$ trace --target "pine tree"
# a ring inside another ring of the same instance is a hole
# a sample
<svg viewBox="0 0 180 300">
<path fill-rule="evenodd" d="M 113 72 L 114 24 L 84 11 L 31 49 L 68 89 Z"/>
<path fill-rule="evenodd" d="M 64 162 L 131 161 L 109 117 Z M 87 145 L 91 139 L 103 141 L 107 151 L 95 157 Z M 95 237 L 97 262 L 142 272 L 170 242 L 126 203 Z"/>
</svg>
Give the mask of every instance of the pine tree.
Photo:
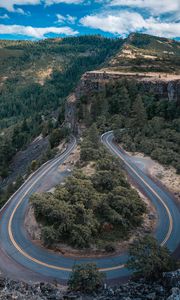
<svg viewBox="0 0 180 300">
<path fill-rule="evenodd" d="M 131 126 L 136 132 L 136 129 L 142 129 L 147 122 L 147 117 L 146 110 L 144 106 L 144 104 L 140 95 L 138 95 L 133 104 L 132 109 L 132 119 Z"/>
<path fill-rule="evenodd" d="M 115 93 L 110 96 L 109 107 L 109 111 L 111 114 L 115 114 L 120 113 L 125 116 L 128 116 L 130 112 L 130 100 L 128 91 L 126 87 L 122 86 L 120 86 Z"/>
<path fill-rule="evenodd" d="M 128 91 L 126 87 L 122 87 L 120 91 L 119 104 L 119 112 L 125 116 L 128 116 L 130 112 L 130 100 Z"/>
<path fill-rule="evenodd" d="M 90 127 L 89 132 L 89 134 L 88 132 L 90 142 L 96 147 L 100 146 L 99 145 L 99 136 L 97 127 L 95 123 Z"/>
</svg>

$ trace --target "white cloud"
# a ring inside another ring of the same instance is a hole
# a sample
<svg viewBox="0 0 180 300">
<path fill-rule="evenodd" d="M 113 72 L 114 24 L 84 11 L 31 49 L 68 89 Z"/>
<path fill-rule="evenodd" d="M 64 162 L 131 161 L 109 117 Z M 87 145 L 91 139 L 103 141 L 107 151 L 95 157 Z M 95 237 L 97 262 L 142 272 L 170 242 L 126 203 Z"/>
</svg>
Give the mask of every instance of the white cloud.
<svg viewBox="0 0 180 300">
<path fill-rule="evenodd" d="M 20 9 L 16 9 L 15 5 L 20 5 L 18 6 L 25 5 L 36 5 L 41 3 L 41 0 L 0 0 L 0 8 L 5 8 L 7 10 L 11 12 L 19 12 L 21 11 L 17 11 Z"/>
<path fill-rule="evenodd" d="M 49 5 L 62 3 L 69 4 L 79 4 L 85 1 L 83 0 L 44 0 L 43 2 L 48 6 Z"/>
<path fill-rule="evenodd" d="M 25 15 L 25 11 L 22 9 L 21 8 L 17 8 L 16 11 L 16 12 L 20 14 Z"/>
<path fill-rule="evenodd" d="M 30 16 L 31 14 L 28 10 L 28 12 L 23 10 L 22 8 L 17 8 L 15 11 L 15 12 L 25 16 Z"/>
<path fill-rule="evenodd" d="M 56 17 L 57 17 L 57 21 L 54 23 L 58 23 L 61 24 L 66 22 L 72 24 L 74 24 L 77 18 L 68 14 L 66 16 L 60 15 L 62 14 L 57 14 Z"/>
<path fill-rule="evenodd" d="M 164 13 L 175 12 L 180 11 L 180 1 L 178 0 L 110 0 L 108 1 L 110 6 L 126 6 L 134 8 L 138 8 L 145 9 L 149 10 L 155 14 L 159 15 L 160 14 Z"/>
<path fill-rule="evenodd" d="M 19 9 L 16 8 L 16 5 L 21 6 L 29 5 L 33 5 L 44 4 L 45 6 L 49 6 L 55 4 L 63 3 L 70 4 L 78 4 L 83 2 L 86 0 L 0 0 L 0 8 L 3 8 L 11 12 L 18 12 Z"/>
<path fill-rule="evenodd" d="M 125 13 L 124 11 L 117 14 L 102 14 L 92 15 L 86 16 L 80 20 L 81 24 L 85 26 L 111 33 L 116 34 L 126 35 L 127 34 L 134 31 L 139 30 L 145 25 L 145 22 L 143 18 L 140 14 L 136 13 L 131 13 L 127 11 Z"/>
<path fill-rule="evenodd" d="M 93 15 L 86 16 L 79 21 L 84 26 L 91 27 L 89 28 L 99 29 L 105 32 L 113 33 L 113 34 L 125 36 L 132 32 L 138 31 L 159 36 L 164 36 L 169 38 L 176 37 L 180 37 L 180 23 L 165 22 L 161 22 L 159 18 L 149 17 L 151 18 L 145 18 L 141 15 L 139 13 L 126 11 L 121 11 L 117 13 L 108 12 L 110 13 Z"/>
<path fill-rule="evenodd" d="M 74 24 L 77 19 L 77 17 L 73 16 L 72 16 L 68 14 L 66 17 L 67 17 L 67 21 L 72 24 Z"/>
<path fill-rule="evenodd" d="M 9 19 L 9 16 L 6 14 L 2 15 L 1 14 L 0 19 Z"/>
<path fill-rule="evenodd" d="M 146 22 L 146 33 L 158 36 L 161 36 L 169 38 L 175 38 L 180 37 L 180 23 L 175 23 L 161 22 L 158 20 L 154 18 L 149 18 Z"/>
<path fill-rule="evenodd" d="M 66 19 L 65 16 L 64 16 L 60 14 L 56 14 L 57 19 L 56 23 L 64 23 Z"/>
<path fill-rule="evenodd" d="M 37 38 L 45 38 L 46 34 L 50 33 L 61 34 L 70 35 L 74 35 L 79 34 L 77 33 L 79 32 L 75 31 L 69 27 L 54 27 L 38 28 L 30 26 L 11 25 L 0 25 L 0 34 L 9 34 L 22 35 Z"/>
</svg>

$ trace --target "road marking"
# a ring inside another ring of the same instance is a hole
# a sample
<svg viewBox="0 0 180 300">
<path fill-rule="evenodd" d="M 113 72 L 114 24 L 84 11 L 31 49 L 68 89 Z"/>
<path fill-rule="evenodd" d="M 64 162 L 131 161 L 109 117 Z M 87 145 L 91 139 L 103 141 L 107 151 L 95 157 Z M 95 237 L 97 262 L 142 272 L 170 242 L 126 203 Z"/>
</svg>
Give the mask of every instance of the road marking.
<svg viewBox="0 0 180 300">
<path fill-rule="evenodd" d="M 74 149 L 75 143 L 76 142 L 74 142 L 71 148 L 62 156 L 58 159 L 50 166 L 46 169 L 41 174 L 30 186 L 24 194 L 20 199 L 14 209 L 9 220 L 8 225 L 8 231 L 10 239 L 16 249 L 24 256 L 30 260 L 43 266 L 55 269 L 65 271 L 71 271 L 71 269 L 47 264 L 32 257 L 30 255 L 20 248 L 20 247 L 16 242 L 13 236 L 12 229 L 12 221 L 16 211 L 24 199 L 24 197 L 28 194 L 31 189 L 38 181 L 40 179 L 52 168 L 55 166 L 58 161 L 64 159 L 66 155 L 68 155 Z"/>
<path fill-rule="evenodd" d="M 173 221 L 172 216 L 168 207 L 161 197 L 154 191 L 151 187 L 136 171 L 123 157 L 117 150 L 113 148 L 111 144 L 110 145 L 109 141 L 107 136 L 107 143 L 109 147 L 110 147 L 112 151 L 116 153 L 127 166 L 134 172 L 136 176 L 140 178 L 143 183 L 147 186 L 154 195 L 158 198 L 165 208 L 167 212 L 169 220 L 169 226 L 168 231 L 165 238 L 161 243 L 161 246 L 164 246 L 168 240 L 171 234 L 173 227 Z M 111 134 L 112 134 L 112 132 L 108 132 Z M 110 135 L 109 136 L 110 138 Z"/>
<path fill-rule="evenodd" d="M 37 264 L 53 269 L 70 272 L 73 270 L 70 268 L 61 267 L 45 263 L 31 256 L 23 250 L 19 246 L 14 239 L 12 231 L 12 221 L 16 211 L 21 203 L 24 199 L 24 198 L 28 193 L 31 189 L 38 181 L 40 179 L 59 161 L 57 160 L 54 163 L 46 169 L 44 171 L 35 181 L 28 189 L 25 193 L 20 199 L 13 211 L 10 218 L 8 225 L 8 231 L 10 239 L 16 249 L 25 257 Z M 173 226 L 173 222 L 171 214 L 168 207 L 167 206 L 158 194 L 150 187 L 148 183 L 145 182 L 143 178 L 139 175 L 129 163 L 125 161 L 125 159 L 112 147 L 107 138 L 107 143 L 114 153 L 115 152 L 121 159 L 142 181 L 163 204 L 168 214 L 170 223 L 169 229 L 164 241 L 160 244 L 163 245 L 166 243 L 170 236 L 172 231 Z M 113 267 L 105 268 L 100 268 L 99 271 L 102 272 L 117 270 L 124 268 L 125 266 L 124 264 Z M 64 156 L 59 159 L 60 160 L 62 159 L 74 149 L 75 143 L 73 145 L 68 152 L 64 154 Z"/>
<path fill-rule="evenodd" d="M 20 247 L 16 242 L 13 235 L 12 230 L 12 224 L 13 218 L 17 209 L 24 199 L 24 197 L 28 194 L 31 189 L 38 181 L 40 179 L 58 162 L 56 160 L 54 163 L 45 170 L 44 171 L 27 190 L 24 194 L 20 199 L 14 209 L 11 215 L 10 219 L 8 223 L 8 231 L 10 239 L 15 248 L 25 257 L 37 264 L 53 269 L 62 271 L 71 272 L 73 268 L 69 268 L 61 267 L 45 263 L 31 256 Z M 101 272 L 116 270 L 121 269 L 125 266 L 124 265 L 120 265 L 118 266 L 107 268 L 102 268 L 98 270 Z M 73 144 L 73 146 L 64 156 L 71 152 L 74 146 Z M 60 157 L 60 160 L 64 158 Z"/>
</svg>

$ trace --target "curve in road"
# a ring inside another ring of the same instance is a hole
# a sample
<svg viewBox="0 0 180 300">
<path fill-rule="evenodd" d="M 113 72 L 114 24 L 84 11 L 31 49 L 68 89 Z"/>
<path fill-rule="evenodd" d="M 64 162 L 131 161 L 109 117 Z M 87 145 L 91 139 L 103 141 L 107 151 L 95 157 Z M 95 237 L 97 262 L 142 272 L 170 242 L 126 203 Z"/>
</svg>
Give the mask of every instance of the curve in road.
<svg viewBox="0 0 180 300">
<path fill-rule="evenodd" d="M 35 192 L 41 187 L 45 186 L 47 191 L 51 187 L 52 183 L 46 184 L 47 176 L 51 178 L 57 174 L 59 166 L 65 161 L 76 145 L 76 141 L 74 139 L 69 145 L 65 152 L 60 156 L 43 165 L 40 169 L 33 174 L 11 198 L 1 211 L 0 230 L 0 246 L 4 252 L 20 265 L 25 267 L 33 272 L 51 279 L 55 279 L 59 281 L 63 280 L 67 280 L 74 264 L 79 263 L 95 262 L 100 270 L 107 273 L 107 280 L 129 275 L 129 271 L 123 266 L 127 259 L 127 253 L 115 256 L 100 258 L 74 258 L 56 254 L 36 245 L 30 240 L 24 227 L 24 219 L 30 195 Z M 109 132 L 102 135 L 101 140 L 104 145 L 115 155 L 119 157 L 123 162 L 128 173 L 154 204 L 156 208 L 159 217 L 155 235 L 158 240 L 162 245 L 166 244 L 171 251 L 174 251 L 180 242 L 180 236 L 178 233 L 180 226 L 180 214 L 173 200 L 169 194 L 161 188 L 139 169 L 133 162 L 131 158 L 121 150 L 118 146 L 113 143 L 113 133 Z M 61 182 L 67 174 L 62 172 L 58 178 Z"/>
</svg>

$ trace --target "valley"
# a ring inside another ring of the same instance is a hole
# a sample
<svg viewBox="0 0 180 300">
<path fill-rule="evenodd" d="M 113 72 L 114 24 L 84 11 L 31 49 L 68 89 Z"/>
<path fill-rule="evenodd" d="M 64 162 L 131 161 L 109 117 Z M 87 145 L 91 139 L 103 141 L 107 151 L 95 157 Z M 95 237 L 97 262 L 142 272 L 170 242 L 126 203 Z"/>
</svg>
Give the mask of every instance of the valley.
<svg viewBox="0 0 180 300">
<path fill-rule="evenodd" d="M 106 282 L 123 280 L 132 275 L 132 269 L 128 267 L 131 245 L 151 235 L 162 251 L 167 251 L 167 262 L 172 252 L 178 257 L 180 219 L 179 200 L 180 147 L 180 47 L 177 41 L 135 33 L 124 39 L 114 39 L 98 36 L 84 36 L 56 39 L 46 39 L 38 42 L 18 41 L 0 41 L 0 59 L 1 73 L 0 96 L 0 176 L 1 197 L 0 224 L 0 269 L 9 277 L 35 281 L 56 281 L 62 284 L 66 284 L 75 265 L 92 262 L 96 264 L 98 271 L 106 274 Z"/>
</svg>

